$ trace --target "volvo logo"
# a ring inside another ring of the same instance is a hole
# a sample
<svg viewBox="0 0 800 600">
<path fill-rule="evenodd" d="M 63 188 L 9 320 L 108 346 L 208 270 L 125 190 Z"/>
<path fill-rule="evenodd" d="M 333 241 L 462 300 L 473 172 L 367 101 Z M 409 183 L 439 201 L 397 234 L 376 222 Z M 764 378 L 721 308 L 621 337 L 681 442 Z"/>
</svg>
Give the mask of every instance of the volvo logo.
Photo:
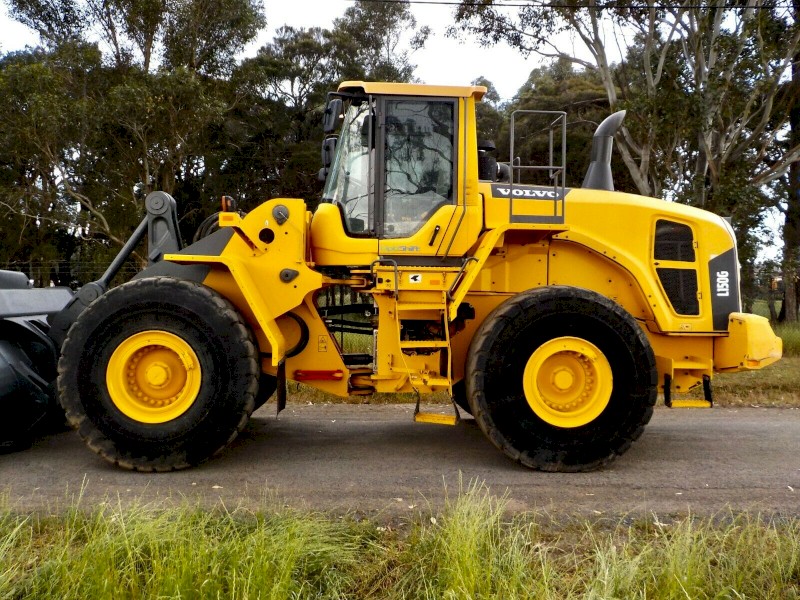
<svg viewBox="0 0 800 600">
<path fill-rule="evenodd" d="M 569 190 L 563 187 L 548 187 L 524 185 L 511 185 L 493 184 L 491 188 L 493 197 L 506 198 L 513 198 L 537 200 L 558 200 L 563 199 L 565 195 Z"/>
</svg>

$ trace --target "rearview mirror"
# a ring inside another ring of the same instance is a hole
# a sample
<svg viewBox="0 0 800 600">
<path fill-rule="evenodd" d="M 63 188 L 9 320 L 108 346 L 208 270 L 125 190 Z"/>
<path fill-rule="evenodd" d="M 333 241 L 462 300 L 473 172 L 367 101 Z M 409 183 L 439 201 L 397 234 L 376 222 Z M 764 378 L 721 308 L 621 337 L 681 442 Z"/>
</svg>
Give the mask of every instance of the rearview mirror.
<svg viewBox="0 0 800 600">
<path fill-rule="evenodd" d="M 328 172 L 334 158 L 338 138 L 335 136 L 330 136 L 325 139 L 322 144 L 321 154 L 321 158 L 323 166 L 318 173 L 318 179 L 324 182 L 327 178 Z"/>
<path fill-rule="evenodd" d="M 325 133 L 331 133 L 336 129 L 340 117 L 342 113 L 342 102 L 341 98 L 333 98 L 328 103 L 325 109 L 323 119 L 323 129 Z"/>
<path fill-rule="evenodd" d="M 337 143 L 337 137 L 331 136 L 323 140 L 321 157 L 323 166 L 326 169 L 331 166 L 336 149 Z"/>
</svg>

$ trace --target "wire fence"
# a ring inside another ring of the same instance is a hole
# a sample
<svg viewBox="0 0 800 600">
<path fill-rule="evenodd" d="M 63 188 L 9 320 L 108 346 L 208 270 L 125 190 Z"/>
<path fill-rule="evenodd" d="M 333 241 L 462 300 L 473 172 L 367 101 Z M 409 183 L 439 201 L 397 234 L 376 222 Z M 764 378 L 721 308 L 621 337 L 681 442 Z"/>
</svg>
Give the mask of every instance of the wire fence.
<svg viewBox="0 0 800 600">
<path fill-rule="evenodd" d="M 63 286 L 75 289 L 86 283 L 99 279 L 106 270 L 110 263 L 98 260 L 89 261 L 73 260 L 30 260 L 28 261 L 7 261 L 0 264 L 0 269 L 20 272 L 24 273 L 33 283 L 34 287 Z M 113 283 L 118 284 L 129 280 L 141 270 L 140 266 L 133 261 L 128 261 L 121 268 Z"/>
</svg>

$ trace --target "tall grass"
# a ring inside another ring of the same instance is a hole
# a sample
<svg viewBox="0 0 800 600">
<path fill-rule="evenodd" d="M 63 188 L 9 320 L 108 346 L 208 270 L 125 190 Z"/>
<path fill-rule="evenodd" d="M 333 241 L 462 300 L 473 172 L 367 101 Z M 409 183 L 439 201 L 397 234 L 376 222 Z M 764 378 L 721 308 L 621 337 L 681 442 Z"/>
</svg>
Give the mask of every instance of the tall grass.
<svg viewBox="0 0 800 600">
<path fill-rule="evenodd" d="M 775 332 L 783 341 L 783 351 L 785 356 L 800 356 L 800 323 L 779 323 L 774 325 Z"/>
<path fill-rule="evenodd" d="M 653 517 L 607 522 L 534 514 L 509 515 L 506 500 L 496 498 L 483 485 L 472 485 L 447 502 L 442 512 L 423 512 L 407 520 L 372 521 L 268 508 L 255 512 L 185 506 L 172 510 L 143 505 L 125 507 L 107 505 L 89 510 L 73 509 L 58 515 L 19 514 L 7 509 L 0 510 L 0 598 L 143 598 L 384 598 L 388 599 L 643 598 L 661 599 L 710 598 L 800 598 L 800 524 L 796 518 L 769 520 L 746 514 L 703 518 L 685 517 L 664 523 Z"/>
<path fill-rule="evenodd" d="M 493 497 L 485 487 L 473 484 L 454 500 L 447 500 L 443 515 L 418 522 L 411 535 L 401 549 L 399 563 L 404 566 L 402 576 L 397 578 L 393 586 L 382 586 L 392 592 L 385 597 L 395 598 L 468 599 L 487 598 L 548 598 L 548 582 L 558 577 L 547 557 L 547 548 L 537 543 L 537 525 L 531 520 L 506 521 L 505 513 L 506 501 Z"/>
<path fill-rule="evenodd" d="M 586 535 L 595 542 L 590 556 L 593 568 L 582 578 L 581 586 L 587 597 L 606 598 L 800 598 L 800 540 L 797 522 L 768 524 L 748 515 L 733 516 L 724 524 L 689 518 L 667 525 L 657 522 L 646 527 L 629 527 L 599 534 L 589 529 Z"/>
<path fill-rule="evenodd" d="M 0 582 L 0 598 L 56 598 L 60 599 L 141 598 L 254 598 L 275 599 L 297 597 L 339 598 L 343 589 L 352 586 L 348 575 L 357 554 L 354 541 L 340 522 L 312 514 L 299 514 L 287 511 L 276 514 L 229 513 L 221 509 L 210 511 L 187 507 L 175 510 L 157 510 L 143 506 L 96 509 L 88 512 L 75 508 L 62 517 L 39 517 L 13 518 L 7 514 L 2 522 L 2 537 L 11 548 L 4 553 Z"/>
</svg>

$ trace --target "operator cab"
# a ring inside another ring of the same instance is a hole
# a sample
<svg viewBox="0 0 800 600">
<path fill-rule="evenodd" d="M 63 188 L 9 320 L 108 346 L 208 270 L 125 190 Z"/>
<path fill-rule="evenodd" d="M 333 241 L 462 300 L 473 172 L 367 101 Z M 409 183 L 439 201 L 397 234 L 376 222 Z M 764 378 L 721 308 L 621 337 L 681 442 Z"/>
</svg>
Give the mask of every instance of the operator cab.
<svg viewBox="0 0 800 600">
<path fill-rule="evenodd" d="M 465 218 L 471 211 L 470 204 L 480 213 L 479 201 L 465 193 L 466 161 L 477 161 L 477 143 L 465 144 L 474 134 L 474 103 L 486 90 L 481 87 L 450 87 L 379 83 L 347 82 L 331 95 L 326 110 L 325 131 L 330 134 L 341 122 L 340 135 L 327 137 L 323 145 L 323 168 L 320 175 L 326 179 L 322 202 L 313 220 L 324 221 L 325 227 L 314 227 L 315 245 L 322 251 L 323 257 L 315 256 L 317 264 L 352 263 L 347 256 L 333 257 L 325 250 L 333 250 L 330 211 L 338 211 L 343 237 L 336 242 L 343 253 L 374 254 L 373 260 L 387 257 L 401 264 L 439 257 L 439 264 L 457 261 L 477 237 L 481 224 Z M 462 125 L 468 118 L 472 120 L 471 136 Z"/>
</svg>

